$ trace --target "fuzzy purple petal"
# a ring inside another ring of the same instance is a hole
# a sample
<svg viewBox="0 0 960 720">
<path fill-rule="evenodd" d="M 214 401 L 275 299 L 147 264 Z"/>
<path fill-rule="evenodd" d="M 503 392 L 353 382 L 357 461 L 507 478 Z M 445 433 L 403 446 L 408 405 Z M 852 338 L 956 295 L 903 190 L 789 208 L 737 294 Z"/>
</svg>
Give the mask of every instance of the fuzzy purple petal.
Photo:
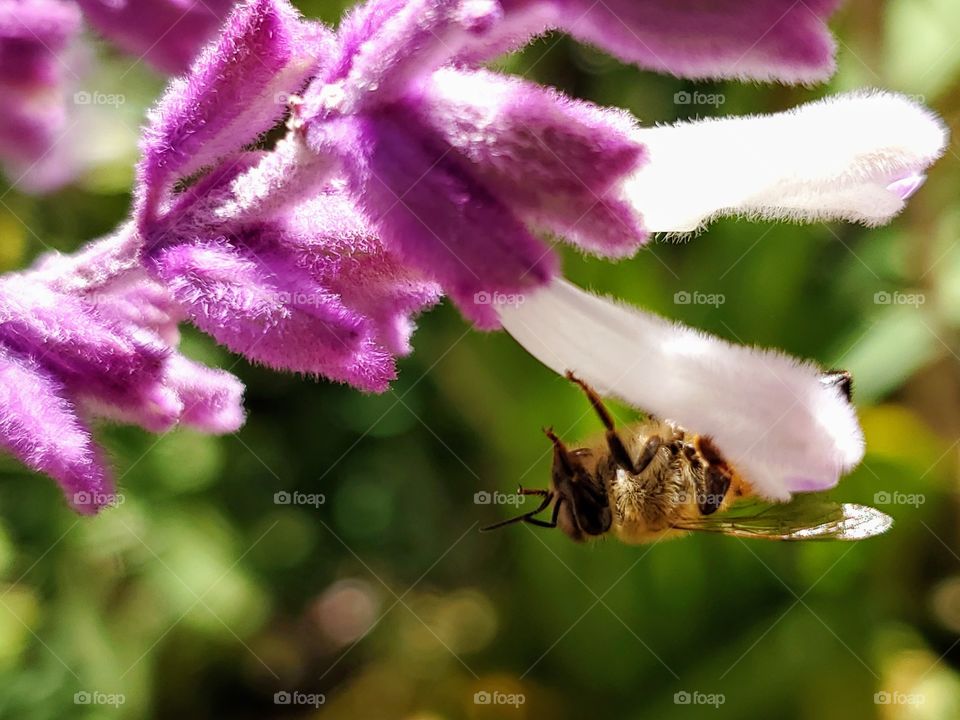
<svg viewBox="0 0 960 720">
<path fill-rule="evenodd" d="M 72 3 L 55 0 L 1 0 L 0 5 L 0 83 L 26 87 L 57 87 L 62 73 L 59 54 L 80 29 L 80 14 Z"/>
<path fill-rule="evenodd" d="M 143 212 L 151 219 L 170 181 L 190 174 L 241 148 L 274 125 L 286 111 L 288 95 L 297 91 L 315 64 L 319 46 L 316 27 L 304 22 L 286 0 L 252 0 L 236 7 L 229 17 L 219 38 L 205 48 L 193 65 L 189 74 L 171 82 L 165 95 L 153 111 L 142 141 L 143 158 L 140 167 L 141 190 L 145 194 Z"/>
<path fill-rule="evenodd" d="M 159 284 L 139 272 L 132 279 L 119 288 L 115 288 L 108 292 L 99 292 L 85 298 L 93 304 L 98 315 L 135 328 L 145 329 L 155 334 L 163 343 L 175 347 L 179 342 L 180 336 L 177 323 L 182 319 L 182 312 L 173 302 L 166 290 Z"/>
<path fill-rule="evenodd" d="M 29 356 L 65 380 L 66 384 L 106 398 L 125 395 L 130 387 L 149 384 L 158 372 L 169 350 L 147 333 L 136 334 L 104 321 L 79 299 L 58 293 L 23 276 L 4 278 L 0 294 L 0 342 L 18 353 Z"/>
<path fill-rule="evenodd" d="M 272 368 L 319 374 L 331 359 L 351 354 L 363 340 L 365 332 L 363 319 L 345 307 L 335 295 L 320 287 L 303 271 L 297 268 L 286 254 L 271 248 L 258 247 L 255 251 L 235 239 L 215 238 L 183 242 L 155 249 L 150 262 L 156 275 L 182 306 L 194 324 L 232 350 Z"/>
<path fill-rule="evenodd" d="M 103 36 L 134 57 L 143 59 L 164 73 L 175 74 L 183 72 L 200 49 L 216 32 L 236 0 L 77 0 L 89 23 Z"/>
<path fill-rule="evenodd" d="M 447 69 L 436 72 L 423 92 L 420 112 L 460 154 L 472 163 L 473 171 L 512 208 L 537 227 L 556 233 L 596 253 L 615 256 L 632 253 L 646 238 L 639 216 L 630 204 L 620 197 L 617 183 L 640 166 L 645 157 L 643 147 L 635 139 L 635 122 L 628 114 L 573 100 L 559 93 L 519 79 L 505 77 L 491 72 Z"/>
<path fill-rule="evenodd" d="M 437 281 L 456 300 L 465 314 L 484 327 L 497 327 L 498 321 L 492 307 L 476 299 L 494 291 L 511 294 L 546 283 L 555 272 L 558 263 L 552 251 L 532 235 L 506 204 L 475 176 L 469 161 L 459 155 L 422 122 L 417 112 L 400 103 L 381 113 L 313 125 L 307 139 L 323 152 L 338 152 L 347 171 L 353 195 L 382 238 L 386 247 L 404 262 Z"/>
<path fill-rule="evenodd" d="M 180 421 L 187 425 L 209 433 L 221 434 L 234 432 L 242 426 L 245 418 L 242 402 L 244 389 L 243 384 L 227 371 L 209 368 L 175 354 L 168 362 L 164 372 L 166 384 L 176 392 L 184 407 Z"/>
<path fill-rule="evenodd" d="M 56 377 L 34 360 L 16 355 L 0 346 L 0 443 L 31 469 L 51 475 L 60 484 L 70 504 L 80 512 L 93 514 L 113 497 L 112 482 L 88 429 L 79 418 L 72 403 L 67 399 L 65 389 Z"/>
<path fill-rule="evenodd" d="M 414 328 L 413 317 L 438 302 L 442 295 L 439 286 L 403 264 L 386 250 L 365 219 L 343 193 L 330 190 L 297 207 L 285 220 L 283 239 L 297 259 L 298 266 L 305 268 L 318 283 L 338 294 L 346 305 L 370 320 L 375 328 L 376 341 L 388 352 L 400 355 L 410 353 L 410 337 Z"/>
<path fill-rule="evenodd" d="M 231 432 L 239 428 L 245 418 L 242 406 L 243 387 L 239 380 L 225 371 L 207 368 L 187 359 L 175 350 L 179 337 L 177 323 L 183 316 L 183 312 L 161 285 L 137 272 L 125 283 L 85 298 L 94 303 L 97 316 L 105 322 L 113 323 L 135 336 L 150 337 L 157 343 L 169 346 L 169 351 L 155 373 L 145 382 L 126 385 L 126 392 L 107 397 L 92 395 L 82 386 L 76 391 L 87 409 L 98 416 L 138 425 L 153 432 L 164 432 L 181 423 L 209 432 Z"/>
<path fill-rule="evenodd" d="M 412 85 L 480 39 L 502 20 L 502 9 L 498 0 L 372 0 L 362 5 L 345 19 L 338 34 L 340 55 L 308 92 L 307 103 L 316 103 L 320 112 L 325 108 L 343 112 L 353 112 L 390 103 L 404 94 Z"/>
<path fill-rule="evenodd" d="M 70 3 L 57 0 L 0 0 L 0 103 L 4 109 L 0 116 L 0 156 L 10 180 L 19 184 L 26 190 L 43 190 L 58 183 L 62 178 L 25 177 L 38 161 L 51 150 L 65 128 L 66 118 L 62 87 L 67 65 L 64 53 L 80 29 L 81 17 L 76 7 Z"/>
<path fill-rule="evenodd" d="M 646 68 L 692 78 L 733 78 L 803 83 L 822 82 L 833 73 L 835 44 L 824 21 L 837 8 L 838 0 L 714 0 L 707 2 L 694 0 L 553 0 L 559 15 L 558 26 L 579 39 L 597 46 L 623 59 Z M 506 0 L 509 12 L 529 13 L 531 0 Z"/>
<path fill-rule="evenodd" d="M 4 109 L 0 116 L 0 156 L 7 167 L 7 174 L 10 180 L 19 184 L 24 174 L 50 150 L 64 131 L 66 122 L 66 112 L 61 97 L 54 91 L 40 90 L 27 92 L 0 83 L 0 102 Z"/>
</svg>

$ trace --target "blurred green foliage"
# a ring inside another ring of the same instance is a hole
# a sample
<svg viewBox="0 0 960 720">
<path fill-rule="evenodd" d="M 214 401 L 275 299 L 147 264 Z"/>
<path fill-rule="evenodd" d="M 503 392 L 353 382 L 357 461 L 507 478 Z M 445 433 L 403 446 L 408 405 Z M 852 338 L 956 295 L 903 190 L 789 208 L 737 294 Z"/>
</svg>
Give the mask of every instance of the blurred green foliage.
<svg viewBox="0 0 960 720">
<path fill-rule="evenodd" d="M 687 244 L 656 243 L 628 261 L 613 265 L 564 250 L 565 270 L 574 280 L 733 340 L 773 346 L 853 371 L 868 447 L 867 459 L 834 493 L 846 501 L 877 502 L 876 493 L 898 493 L 893 531 L 871 542 L 802 546 L 700 536 L 644 547 L 572 544 L 563 535 L 520 526 L 482 537 L 476 527 L 505 517 L 513 507 L 475 504 L 474 493 L 547 484 L 550 448 L 538 429 L 550 423 L 571 442 L 598 429 L 580 394 L 534 361 L 506 335 L 476 333 L 447 305 L 425 317 L 394 389 L 380 397 L 248 366 L 195 332 L 185 333 L 188 353 L 237 372 L 248 384 L 249 423 L 234 437 L 212 438 L 181 431 L 158 437 L 125 427 L 101 427 L 120 478 L 124 504 L 89 521 L 67 510 L 54 484 L 0 458 L 0 718 L 374 718 L 418 720 L 505 718 L 938 718 L 960 718 L 960 542 L 956 477 L 960 442 L 960 206 L 955 145 L 901 219 L 880 231 L 842 225 L 795 226 L 723 221 Z M 641 72 L 558 36 L 546 36 L 504 67 L 597 102 L 628 108 L 648 124 L 692 116 L 777 111 L 829 92 L 876 85 L 920 96 L 954 125 L 960 110 L 960 6 L 951 0 L 855 0 L 837 18 L 840 70 L 830 86 L 813 90 L 734 84 L 696 85 Z M 139 117 L 163 83 L 118 55 L 102 71 L 130 97 L 103 151 L 109 161 L 78 186 L 41 200 L 6 191 L 0 215 L 0 266 L 20 268 L 46 245 L 66 250 L 109 230 L 125 216 Z M 694 88 L 725 97 L 718 107 L 676 105 L 673 93 Z M 520 707 L 476 704 L 475 692 L 522 694 Z M 675 304 L 677 291 L 722 294 L 719 306 Z M 311 0 L 301 8 L 333 22 L 345 3 Z M 277 504 L 276 492 L 312 495 L 312 504 Z M 914 304 L 883 303 L 895 293 L 919 295 Z M 296 693 L 287 706 L 274 701 L 277 692 Z"/>
</svg>

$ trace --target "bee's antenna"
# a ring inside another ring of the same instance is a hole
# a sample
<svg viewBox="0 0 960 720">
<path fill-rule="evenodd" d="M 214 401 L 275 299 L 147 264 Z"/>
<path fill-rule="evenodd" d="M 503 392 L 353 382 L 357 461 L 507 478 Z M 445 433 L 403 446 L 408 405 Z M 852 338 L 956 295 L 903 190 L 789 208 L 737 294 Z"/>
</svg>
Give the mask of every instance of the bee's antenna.
<svg viewBox="0 0 960 720">
<path fill-rule="evenodd" d="M 479 532 L 487 532 L 520 522 L 529 522 L 536 525 L 543 523 L 543 526 L 550 527 L 554 527 L 536 519 L 533 517 L 547 508 L 553 500 L 553 492 L 546 490 L 526 490 L 521 487 L 518 488 L 519 494 L 526 495 L 542 495 L 544 499 L 536 509 L 530 512 L 481 528 Z"/>
</svg>

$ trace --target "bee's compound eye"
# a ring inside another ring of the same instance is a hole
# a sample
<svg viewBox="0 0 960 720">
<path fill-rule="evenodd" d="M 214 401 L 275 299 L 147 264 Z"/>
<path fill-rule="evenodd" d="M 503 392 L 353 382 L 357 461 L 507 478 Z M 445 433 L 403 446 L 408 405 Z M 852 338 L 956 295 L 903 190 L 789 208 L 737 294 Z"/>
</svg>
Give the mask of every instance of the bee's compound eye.
<svg viewBox="0 0 960 720">
<path fill-rule="evenodd" d="M 838 387 L 844 395 L 848 402 L 852 402 L 852 377 L 849 371 L 843 370 L 832 370 L 821 375 L 821 382 L 828 387 Z"/>
</svg>

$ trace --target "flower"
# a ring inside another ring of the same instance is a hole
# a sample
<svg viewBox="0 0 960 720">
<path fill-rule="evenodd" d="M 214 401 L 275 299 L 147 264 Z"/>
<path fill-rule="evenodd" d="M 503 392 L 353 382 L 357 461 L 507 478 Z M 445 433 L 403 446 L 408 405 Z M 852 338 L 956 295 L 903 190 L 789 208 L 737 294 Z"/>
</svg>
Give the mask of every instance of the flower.
<svg viewBox="0 0 960 720">
<path fill-rule="evenodd" d="M 151 273 L 168 287 L 193 322 L 235 351 L 276 368 L 321 374 L 365 389 L 383 390 L 394 374 L 392 355 L 407 351 L 413 316 L 446 294 L 480 327 L 504 327 L 556 371 L 574 370 L 603 390 L 714 436 L 765 495 L 780 500 L 797 490 L 829 487 L 862 456 L 862 437 L 852 408 L 815 365 L 732 345 L 590 297 L 561 281 L 555 255 L 534 233 L 548 231 L 594 253 L 615 257 L 631 254 L 652 231 L 690 232 L 723 213 L 805 220 L 840 218 L 874 225 L 891 219 L 946 145 L 943 124 L 914 102 L 888 93 L 856 93 L 812 103 L 787 113 L 641 128 L 625 113 L 579 102 L 532 83 L 475 66 L 545 28 L 563 28 L 642 65 L 688 74 L 806 81 L 820 77 L 832 67 L 832 43 L 822 23 L 833 2 L 798 7 L 778 1 L 690 10 L 685 24 L 663 2 L 613 4 L 633 37 L 609 29 L 609 12 L 575 0 L 543 2 L 524 0 L 382 0 L 360 6 L 332 33 L 307 25 L 280 0 L 257 0 L 237 8 L 220 40 L 201 55 L 188 76 L 170 87 L 144 137 L 139 220 Z M 262 100 L 274 93 L 291 97 L 287 136 L 271 151 L 255 154 L 241 151 L 280 116 L 281 109 Z M 385 291 L 377 294 L 340 269 L 358 264 L 373 265 Z M 633 372 L 596 350 L 620 344 L 629 346 Z M 179 195 L 170 191 L 203 166 L 214 168 L 202 181 Z M 528 301 L 511 310 L 482 299 L 521 292 Z M 392 339 L 384 328 L 401 328 Z"/>
<path fill-rule="evenodd" d="M 384 391 L 396 376 L 395 355 L 409 354 L 414 315 L 439 301 L 439 287 L 399 262 L 385 248 L 344 194 L 332 187 L 311 200 L 297 205 L 289 214 L 270 222 L 193 225 L 191 216 L 174 211 L 186 228 L 178 223 L 158 234 L 148 235 L 147 265 L 154 277 L 164 284 L 194 324 L 234 351 L 272 368 L 324 376 L 369 391 Z"/>
<path fill-rule="evenodd" d="M 130 234 L 122 232 L 97 244 L 75 257 L 50 255 L 28 272 L 4 276 L 0 282 L 0 444 L 33 469 L 51 475 L 60 483 L 73 507 L 82 512 L 94 512 L 113 498 L 112 479 L 86 420 L 93 415 L 137 424 L 153 432 L 163 432 L 180 423 L 214 433 L 233 432 L 243 423 L 242 386 L 231 374 L 199 365 L 176 352 L 178 311 L 163 288 L 132 266 L 121 282 L 100 285 L 97 278 L 111 274 L 118 249 L 130 245 Z"/>
<path fill-rule="evenodd" d="M 66 127 L 66 112 L 61 94 L 65 71 L 64 58 L 80 30 L 81 18 L 77 8 L 69 2 L 58 0 L 0 0 L 0 96 L 5 110 L 0 116 L 0 157 L 8 175 L 15 180 L 25 179 L 35 161 L 48 153 Z M 44 184 L 44 180 L 38 179 L 35 183 Z M 27 178 L 26 187 L 32 185 Z"/>
<path fill-rule="evenodd" d="M 215 35 L 222 22 L 234 4 L 234 0 L 205 0 L 193 2 L 178 0 L 76 0 L 89 24 L 125 52 L 139 59 L 144 59 L 157 69 L 167 74 L 177 74 L 186 70 L 198 50 Z"/>
<path fill-rule="evenodd" d="M 501 0 L 505 17 L 499 28 L 474 56 L 489 56 L 522 46 L 531 37 L 558 28 L 619 58 L 646 68 L 690 78 L 731 78 L 806 83 L 824 81 L 833 73 L 835 44 L 824 21 L 838 7 L 838 0 L 750 0 L 715 0 L 710 3 L 663 0 Z"/>
<path fill-rule="evenodd" d="M 903 209 L 906 199 L 922 185 L 925 169 L 945 152 L 947 131 L 941 120 L 910 98 L 887 92 L 861 91 L 830 97 L 773 115 L 713 119 L 639 130 L 637 137 L 648 150 L 651 161 L 626 181 L 628 195 L 640 210 L 649 229 L 664 232 L 687 232 L 696 230 L 715 216 L 726 214 L 804 221 L 839 219 L 874 225 L 884 224 Z"/>
<path fill-rule="evenodd" d="M 272 368 L 326 376 L 369 390 L 384 391 L 395 375 L 395 355 L 408 352 L 413 315 L 439 300 L 438 286 L 388 253 L 365 219 L 336 184 L 312 187 L 309 197 L 277 214 L 239 212 L 251 181 L 275 156 L 239 150 L 273 125 L 286 110 L 286 99 L 300 88 L 329 49 L 330 37 L 317 25 L 305 22 L 287 3 L 257 0 L 238 7 L 228 20 L 222 37 L 203 52 L 188 75 L 173 84 L 152 114 L 145 136 L 137 220 L 145 245 L 146 267 L 172 294 L 192 322 L 231 349 Z M 187 192 L 173 194 L 174 184 L 202 167 L 216 167 Z"/>
<path fill-rule="evenodd" d="M 447 1 L 428 3 L 381 2 L 368 4 L 349 16 L 338 29 L 339 52 L 321 67 L 294 113 L 311 151 L 334 160 L 346 177 L 350 193 L 390 249 L 405 262 L 436 279 L 467 316 L 484 327 L 496 327 L 496 316 L 489 307 L 472 302 L 477 292 L 517 292 L 546 282 L 559 271 L 555 255 L 534 233 L 535 229 L 554 232 L 586 249 L 608 256 L 627 256 L 647 238 L 637 213 L 624 200 L 617 185 L 644 161 L 644 148 L 631 137 L 635 121 L 624 113 L 573 100 L 520 79 L 447 64 L 452 57 L 496 34 L 504 13 L 498 2 Z"/>
<path fill-rule="evenodd" d="M 795 492 L 830 487 L 863 456 L 862 436 L 841 377 L 775 352 L 739 347 L 583 292 L 562 280 L 558 259 L 541 235 L 549 233 L 595 255 L 629 256 L 655 232 L 691 232 L 724 213 L 798 220 L 843 219 L 878 225 L 897 214 L 946 145 L 943 124 L 914 102 L 889 93 L 855 93 L 806 105 L 788 113 L 644 128 L 622 110 L 603 108 L 482 66 L 540 33 L 558 28 L 638 65 L 682 75 L 811 82 L 831 72 L 833 43 L 824 23 L 834 0 L 676 3 L 656 0 L 370 0 L 348 14 L 336 30 L 303 19 L 287 0 L 248 0 L 233 7 L 221 30 L 155 105 L 143 133 L 132 217 L 116 234 L 71 258 L 51 257 L 26 274 L 0 279 L 0 357 L 7 372 L 0 441 L 31 467 L 53 474 L 69 492 L 108 490 L 110 479 L 83 418 L 92 413 L 162 431 L 179 422 L 227 433 L 242 423 L 240 384 L 229 374 L 196 365 L 177 352 L 176 322 L 186 319 L 230 349 L 271 368 L 327 377 L 369 391 L 384 391 L 396 375 L 396 357 L 410 352 L 415 317 L 446 294 L 480 328 L 503 327 L 555 371 L 573 370 L 600 389 L 714 438 L 762 495 L 782 501 Z M 132 47 L 170 19 L 168 2 L 152 6 L 142 28 L 121 28 L 140 5 L 133 0 L 118 6 L 80 0 L 94 22 Z M 171 46 L 151 49 L 153 62 L 172 67 L 187 55 Z M 195 28 L 181 35 L 192 44 L 213 21 L 203 12 Z M 525 295 L 522 305 L 487 302 L 497 293 Z M 285 119 L 287 133 L 271 147 L 263 137 Z M 36 388 L 28 400 L 16 400 L 15 382 Z"/>
<path fill-rule="evenodd" d="M 221 22 L 233 5 L 233 0 L 209 0 L 187 3 L 171 0 L 0 0 L 0 97 L 4 102 L 4 112 L 0 120 L 0 160 L 8 177 L 24 191 L 38 193 L 53 190 L 75 178 L 89 160 L 78 158 L 74 145 L 85 142 L 82 132 L 84 114 L 92 114 L 97 108 L 79 107 L 68 108 L 68 98 L 86 74 L 92 49 L 80 39 L 83 18 L 122 49 L 167 74 L 185 71 L 197 51 L 215 34 Z"/>
</svg>

